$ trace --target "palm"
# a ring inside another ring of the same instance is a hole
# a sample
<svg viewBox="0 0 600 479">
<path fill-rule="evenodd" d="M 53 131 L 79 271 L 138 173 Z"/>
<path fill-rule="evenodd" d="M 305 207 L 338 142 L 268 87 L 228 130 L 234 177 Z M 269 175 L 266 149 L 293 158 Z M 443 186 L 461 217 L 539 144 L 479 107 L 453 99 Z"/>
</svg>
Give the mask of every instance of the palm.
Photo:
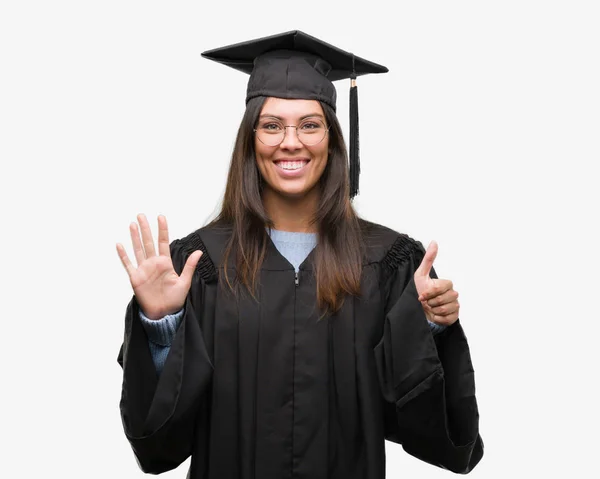
<svg viewBox="0 0 600 479">
<path fill-rule="evenodd" d="M 165 217 L 159 217 L 159 235 L 158 239 L 159 255 L 156 254 L 149 226 L 144 215 L 139 215 L 138 218 L 142 232 L 142 242 L 138 231 L 137 224 L 132 223 L 130 230 L 136 259 L 138 264 L 137 269 L 132 265 L 122 245 L 117 245 L 117 250 L 122 262 L 128 273 L 135 296 L 144 314 L 151 319 L 158 319 L 167 314 L 174 313 L 182 308 L 191 285 L 192 274 L 201 255 L 195 252 L 189 257 L 180 276 L 175 272 L 170 254 L 167 223 Z"/>
<path fill-rule="evenodd" d="M 186 285 L 176 273 L 173 267 L 171 259 L 163 256 L 156 256 L 147 259 L 135 270 L 130 279 L 135 295 L 143 311 L 152 312 L 160 317 L 171 312 L 178 310 L 177 306 L 184 303 L 187 292 Z"/>
</svg>

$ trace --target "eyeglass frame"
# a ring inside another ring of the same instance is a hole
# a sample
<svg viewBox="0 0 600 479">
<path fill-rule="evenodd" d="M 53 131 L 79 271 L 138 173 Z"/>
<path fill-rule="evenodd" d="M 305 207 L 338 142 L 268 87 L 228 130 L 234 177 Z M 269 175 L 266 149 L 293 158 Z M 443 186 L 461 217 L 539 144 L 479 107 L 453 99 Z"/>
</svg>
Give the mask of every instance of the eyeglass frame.
<svg viewBox="0 0 600 479">
<path fill-rule="evenodd" d="M 332 125 L 327 126 L 324 133 L 323 137 L 317 142 L 309 145 L 305 144 L 300 138 L 298 131 L 298 127 L 301 125 L 282 125 L 284 129 L 291 128 L 296 128 L 296 136 L 298 140 L 305 146 L 313 146 L 317 145 L 323 141 L 327 135 Z M 256 136 L 260 142 L 266 146 L 275 147 L 281 145 L 286 138 L 287 130 L 284 130 L 284 134 L 283 137 L 279 143 L 275 145 L 269 145 L 262 141 L 257 133 L 259 129 L 253 128 L 254 133 L 257 134 Z M 325 122 L 319 119 L 316 120 L 319 121 L 325 125 Z"/>
</svg>

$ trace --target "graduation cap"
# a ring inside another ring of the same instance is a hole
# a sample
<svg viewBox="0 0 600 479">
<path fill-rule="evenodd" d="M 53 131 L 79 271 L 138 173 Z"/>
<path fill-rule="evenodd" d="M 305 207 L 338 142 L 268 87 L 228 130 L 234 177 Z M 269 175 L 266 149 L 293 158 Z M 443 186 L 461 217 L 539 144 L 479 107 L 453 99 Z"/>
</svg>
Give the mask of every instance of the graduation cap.
<svg viewBox="0 0 600 479">
<path fill-rule="evenodd" d="M 358 103 L 356 77 L 371 73 L 388 73 L 387 68 L 347 52 L 298 30 L 287 32 L 231 45 L 203 52 L 202 57 L 215 61 L 250 75 L 247 90 L 246 103 L 251 99 L 258 96 L 266 96 L 290 99 L 309 99 L 322 101 L 336 110 L 336 90 L 332 82 L 344 79 L 351 79 L 350 98 L 350 146 L 349 150 L 350 164 L 350 197 L 353 198 L 358 192 L 359 175 L 360 171 L 358 131 Z"/>
</svg>

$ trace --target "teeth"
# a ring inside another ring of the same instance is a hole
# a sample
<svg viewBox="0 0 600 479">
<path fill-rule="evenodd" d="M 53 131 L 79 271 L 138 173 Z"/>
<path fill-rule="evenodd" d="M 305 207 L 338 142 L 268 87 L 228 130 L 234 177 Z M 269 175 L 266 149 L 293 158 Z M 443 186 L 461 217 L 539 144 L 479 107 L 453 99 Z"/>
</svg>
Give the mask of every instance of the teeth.
<svg viewBox="0 0 600 479">
<path fill-rule="evenodd" d="M 281 161 L 275 164 L 279 167 L 286 170 L 294 170 L 299 169 L 306 165 L 309 162 L 305 160 L 300 160 L 302 161 Z"/>
</svg>

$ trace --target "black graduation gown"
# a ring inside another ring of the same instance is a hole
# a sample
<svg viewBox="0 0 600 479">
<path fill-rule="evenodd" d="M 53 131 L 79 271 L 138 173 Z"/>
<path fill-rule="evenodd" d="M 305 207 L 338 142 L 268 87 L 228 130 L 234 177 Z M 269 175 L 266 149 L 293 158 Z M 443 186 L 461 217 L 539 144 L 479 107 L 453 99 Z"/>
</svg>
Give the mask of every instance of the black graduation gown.
<svg viewBox="0 0 600 479">
<path fill-rule="evenodd" d="M 260 274 L 259 303 L 244 293 L 236 303 L 228 289 L 219 285 L 217 270 L 229 232 L 228 228 L 204 227 L 170 245 L 175 270 L 180 273 L 189 254 L 198 248 L 203 251 L 185 306 L 185 314 L 173 342 L 162 373 L 158 378 L 149 350 L 147 337 L 138 316 L 139 308 L 134 296 L 127 309 L 124 341 L 118 360 L 123 368 L 121 411 L 125 433 L 143 471 L 156 474 L 175 468 L 191 455 L 189 479 L 380 479 L 385 477 L 385 439 L 399 443 L 407 452 L 424 461 L 458 473 L 468 473 L 482 458 L 483 445 L 479 432 L 473 368 L 466 339 L 460 321 L 433 337 L 416 292 L 413 275 L 425 252 L 421 243 L 380 225 L 363 221 L 367 251 L 364 262 L 361 298 L 347 298 L 337 315 L 319 320 L 311 261 L 314 251 L 302 262 L 297 278 L 293 267 L 270 240 Z"/>
</svg>

